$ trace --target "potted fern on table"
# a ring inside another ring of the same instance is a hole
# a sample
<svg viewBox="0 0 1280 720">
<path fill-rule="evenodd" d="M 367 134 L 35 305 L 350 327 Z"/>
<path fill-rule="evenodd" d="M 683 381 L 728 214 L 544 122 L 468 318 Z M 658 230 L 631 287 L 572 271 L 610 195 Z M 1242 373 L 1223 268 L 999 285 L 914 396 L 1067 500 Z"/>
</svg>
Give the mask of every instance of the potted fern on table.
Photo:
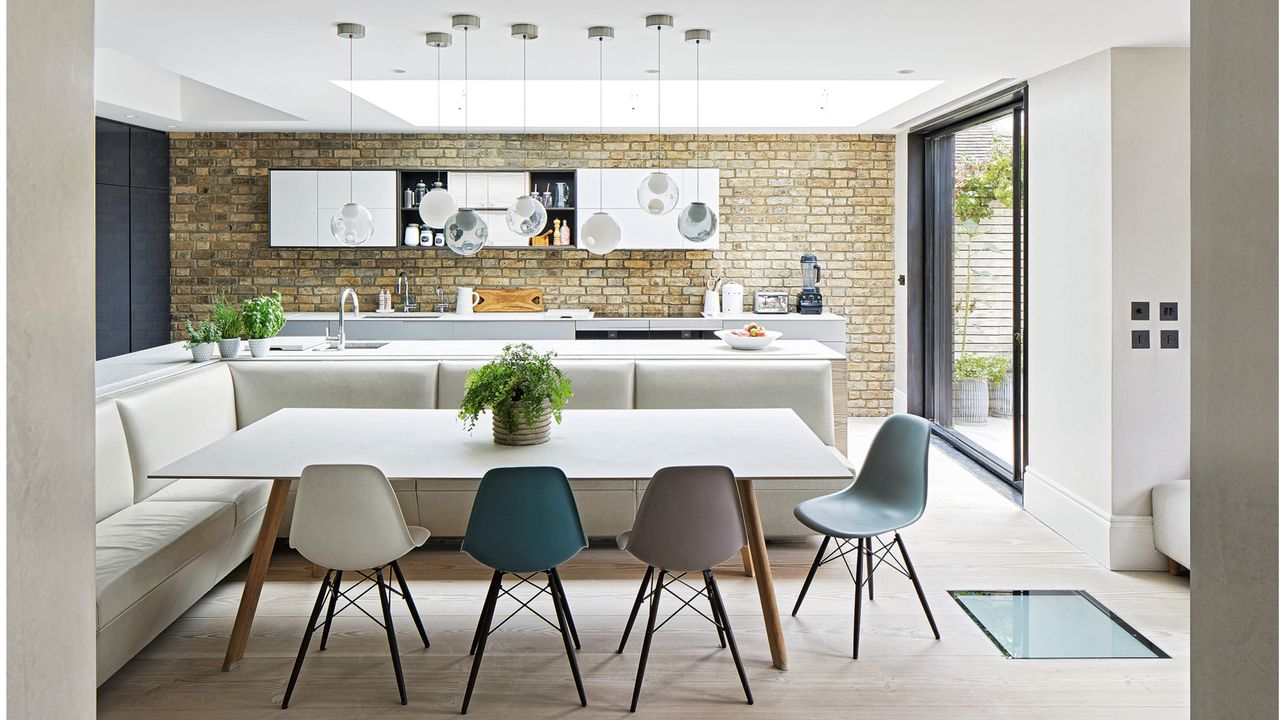
<svg viewBox="0 0 1280 720">
<path fill-rule="evenodd" d="M 213 351 L 221 336 L 216 325 L 210 322 L 203 321 L 196 327 L 188 320 L 186 327 L 188 339 L 184 346 L 191 351 L 194 362 L 200 363 L 209 361 L 212 357 Z"/>
<path fill-rule="evenodd" d="M 552 420 L 561 422 L 561 412 L 572 395 L 572 384 L 568 377 L 552 363 L 554 352 L 539 354 L 527 343 L 505 346 L 498 358 L 467 374 L 465 391 L 458 416 L 468 431 L 472 431 L 480 415 L 487 411 L 492 413 L 494 443 L 515 446 L 540 444 L 549 441 Z"/>
<path fill-rule="evenodd" d="M 232 359 L 239 355 L 242 349 L 242 336 L 244 332 L 244 324 L 240 309 L 222 293 L 215 299 L 211 309 L 211 321 L 219 330 L 221 339 L 217 345 L 220 356 L 224 359 Z"/>
<path fill-rule="evenodd" d="M 240 309 L 245 332 L 249 338 L 249 344 L 252 357 L 259 358 L 267 356 L 271 341 L 286 324 L 281 298 L 281 294 L 277 291 L 270 295 L 261 296 L 245 301 Z"/>
</svg>

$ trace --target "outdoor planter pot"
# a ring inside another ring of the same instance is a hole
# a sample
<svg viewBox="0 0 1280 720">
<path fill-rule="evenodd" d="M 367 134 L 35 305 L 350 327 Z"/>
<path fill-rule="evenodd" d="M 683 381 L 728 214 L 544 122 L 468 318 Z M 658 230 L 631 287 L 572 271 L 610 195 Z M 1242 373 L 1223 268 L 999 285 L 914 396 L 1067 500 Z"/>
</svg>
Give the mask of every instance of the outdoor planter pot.
<svg viewBox="0 0 1280 720">
<path fill-rule="evenodd" d="M 510 446 L 523 446 L 541 444 L 549 440 L 553 420 L 549 403 L 544 402 L 541 415 L 537 421 L 529 425 L 518 419 L 515 428 L 507 427 L 496 415 L 493 420 L 493 435 L 495 444 Z M 518 418 L 521 412 L 519 404 L 515 403 L 514 410 Z"/>
<path fill-rule="evenodd" d="M 990 402 L 988 381 L 983 378 L 953 378 L 953 422 L 959 424 L 985 425 L 988 420 Z"/>
<path fill-rule="evenodd" d="M 999 384 L 990 384 L 990 415 L 994 417 L 1007 418 L 1012 416 L 1013 394 L 1011 373 L 1006 373 Z"/>
</svg>

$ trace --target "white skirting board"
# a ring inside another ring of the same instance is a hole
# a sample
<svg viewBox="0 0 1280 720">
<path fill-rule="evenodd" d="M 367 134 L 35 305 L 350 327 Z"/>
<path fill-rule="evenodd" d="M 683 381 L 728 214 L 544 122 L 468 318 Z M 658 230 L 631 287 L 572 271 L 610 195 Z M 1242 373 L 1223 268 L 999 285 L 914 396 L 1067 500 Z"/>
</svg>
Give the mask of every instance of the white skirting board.
<svg viewBox="0 0 1280 720">
<path fill-rule="evenodd" d="M 1025 510 L 1109 569 L 1119 571 L 1166 570 L 1167 559 L 1155 549 L 1151 516 L 1111 515 L 1031 467 L 1027 467 L 1024 477 L 1023 506 Z"/>
</svg>

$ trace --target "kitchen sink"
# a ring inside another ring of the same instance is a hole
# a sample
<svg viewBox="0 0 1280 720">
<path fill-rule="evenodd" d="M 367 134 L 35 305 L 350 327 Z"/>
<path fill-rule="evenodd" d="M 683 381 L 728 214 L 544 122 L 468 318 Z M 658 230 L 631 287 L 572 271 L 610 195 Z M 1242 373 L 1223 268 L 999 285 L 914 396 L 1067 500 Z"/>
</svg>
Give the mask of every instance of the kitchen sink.
<svg viewBox="0 0 1280 720">
<path fill-rule="evenodd" d="M 364 350 L 377 349 L 386 346 L 390 341 L 368 341 L 348 340 L 345 346 L 345 350 Z M 312 351 L 319 352 L 338 352 L 336 343 L 330 343 L 316 348 Z"/>
<path fill-rule="evenodd" d="M 366 313 L 361 316 L 363 318 L 401 318 L 424 319 L 435 319 L 441 317 L 441 313 L 429 312 L 418 312 L 414 311 L 408 312 L 401 312 L 400 311 L 387 313 Z"/>
</svg>

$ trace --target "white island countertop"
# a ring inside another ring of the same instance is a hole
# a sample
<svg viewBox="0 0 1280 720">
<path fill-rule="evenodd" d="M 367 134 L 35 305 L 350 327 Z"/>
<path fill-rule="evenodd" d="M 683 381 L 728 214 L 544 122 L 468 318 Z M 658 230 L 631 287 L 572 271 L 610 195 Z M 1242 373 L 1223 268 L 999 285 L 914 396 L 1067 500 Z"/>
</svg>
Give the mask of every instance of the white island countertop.
<svg viewBox="0 0 1280 720">
<path fill-rule="evenodd" d="M 825 312 L 820 314 L 776 313 L 761 314 L 753 312 L 682 315 L 600 315 L 586 308 L 565 308 L 534 312 L 476 312 L 468 313 L 420 311 L 383 313 L 366 311 L 357 314 L 346 312 L 346 321 L 375 320 L 402 320 L 447 322 L 470 321 L 550 321 L 559 320 L 592 321 L 599 323 L 614 321 L 660 321 L 668 323 L 677 323 L 681 321 L 748 322 L 755 321 L 765 325 L 772 320 L 802 320 L 821 321 L 844 320 L 841 316 Z M 336 310 L 324 312 L 294 312 L 286 314 L 286 319 L 304 321 L 313 320 L 336 322 L 339 315 Z"/>
<path fill-rule="evenodd" d="M 527 342 L 540 352 L 553 351 L 563 359 L 652 359 L 675 360 L 807 360 L 844 361 L 845 357 L 819 342 L 810 340 L 779 340 L 761 351 L 735 351 L 719 340 L 640 340 L 533 340 Z M 485 340 L 461 340 L 415 341 L 389 341 L 377 348 L 352 347 L 340 352 L 326 349 L 298 351 L 273 350 L 263 359 L 251 359 L 246 342 L 242 355 L 231 362 L 403 360 L 464 360 L 489 359 L 499 354 L 504 346 L 521 341 Z M 99 361 L 95 365 L 96 387 L 99 398 L 209 365 L 195 363 L 180 341 L 163 346 Z M 351 341 L 355 347 L 364 343 Z"/>
</svg>

